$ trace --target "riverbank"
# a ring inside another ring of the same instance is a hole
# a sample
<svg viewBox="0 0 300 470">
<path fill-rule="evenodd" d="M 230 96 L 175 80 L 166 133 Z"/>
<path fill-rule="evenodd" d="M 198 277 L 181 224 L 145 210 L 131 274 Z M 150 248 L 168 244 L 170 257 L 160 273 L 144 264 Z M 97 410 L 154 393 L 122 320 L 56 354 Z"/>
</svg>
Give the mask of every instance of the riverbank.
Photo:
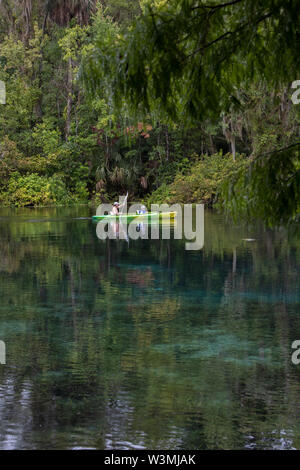
<svg viewBox="0 0 300 470">
<path fill-rule="evenodd" d="M 162 184 L 157 187 L 153 185 L 154 190 L 140 191 L 139 177 L 131 188 L 130 199 L 143 202 L 149 206 L 153 203 L 204 203 L 210 206 L 221 200 L 225 184 L 238 176 L 241 171 L 246 168 L 248 159 L 239 155 L 234 160 L 231 154 L 224 154 L 220 152 L 213 155 L 204 155 L 200 156 L 194 155 L 189 159 L 171 175 L 167 173 L 162 180 Z M 120 185 L 112 191 L 104 186 L 99 187 L 96 176 L 86 173 L 85 177 L 79 178 L 78 171 L 74 176 L 75 180 L 58 172 L 49 176 L 43 167 L 39 172 L 32 172 L 19 167 L 19 171 L 12 171 L 0 194 L 0 206 L 5 207 L 30 207 L 53 206 L 63 206 L 83 204 L 91 204 L 96 205 L 114 200 L 126 192 L 126 188 Z"/>
</svg>

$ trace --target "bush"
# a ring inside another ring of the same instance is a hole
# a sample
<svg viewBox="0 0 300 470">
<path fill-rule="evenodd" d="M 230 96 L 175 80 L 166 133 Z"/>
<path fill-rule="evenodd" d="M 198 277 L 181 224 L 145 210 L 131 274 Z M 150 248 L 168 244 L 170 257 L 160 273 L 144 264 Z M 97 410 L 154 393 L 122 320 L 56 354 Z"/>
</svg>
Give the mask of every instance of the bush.
<svg viewBox="0 0 300 470">
<path fill-rule="evenodd" d="M 0 195 L 0 202 L 5 205 L 13 205 L 18 207 L 27 206 L 52 205 L 52 204 L 65 205 L 86 201 L 87 199 L 87 191 L 84 183 L 78 183 L 73 194 L 69 193 L 60 175 L 55 175 L 51 177 L 41 176 L 35 173 L 22 176 L 19 172 L 14 172 L 9 179 L 6 191 Z"/>
<path fill-rule="evenodd" d="M 200 203 L 213 204 L 222 198 L 221 194 L 224 183 L 229 180 L 234 178 L 241 170 L 247 166 L 247 160 L 242 156 L 237 156 L 235 162 L 231 154 L 226 154 L 218 153 L 210 156 L 204 155 L 201 160 L 196 161 L 193 166 L 191 171 L 186 176 L 181 172 L 177 173 L 173 183 L 169 185 L 164 184 L 153 193 L 147 200 L 147 204 L 158 203 Z"/>
</svg>

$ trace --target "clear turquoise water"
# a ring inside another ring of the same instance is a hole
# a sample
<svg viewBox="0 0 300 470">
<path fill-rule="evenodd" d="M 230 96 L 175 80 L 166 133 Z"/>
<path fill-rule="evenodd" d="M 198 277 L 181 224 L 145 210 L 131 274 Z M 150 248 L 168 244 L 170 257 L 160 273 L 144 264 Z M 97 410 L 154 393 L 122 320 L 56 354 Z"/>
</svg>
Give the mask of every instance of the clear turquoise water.
<svg viewBox="0 0 300 470">
<path fill-rule="evenodd" d="M 300 448 L 300 367 L 291 362 L 291 343 L 300 337 L 300 297 L 299 282 L 300 236 L 296 229 L 272 231 L 259 226 L 233 225 L 220 216 L 207 211 L 205 215 L 205 244 L 201 251 L 186 251 L 182 240 L 98 240 L 95 225 L 89 218 L 94 212 L 85 207 L 64 209 L 0 209 L 0 340 L 5 341 L 7 350 L 7 365 L 0 365 L 0 449 L 241 449 Z M 244 238 L 255 238 L 251 243 Z"/>
</svg>

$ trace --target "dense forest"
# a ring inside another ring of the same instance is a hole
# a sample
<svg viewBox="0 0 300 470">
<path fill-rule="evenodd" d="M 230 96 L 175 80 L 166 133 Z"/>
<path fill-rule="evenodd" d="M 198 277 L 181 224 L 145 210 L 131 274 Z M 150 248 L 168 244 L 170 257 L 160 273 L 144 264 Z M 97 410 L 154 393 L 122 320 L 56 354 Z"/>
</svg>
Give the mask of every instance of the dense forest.
<svg viewBox="0 0 300 470">
<path fill-rule="evenodd" d="M 214 449 L 300 449 L 300 363 L 299 335 L 300 215 L 300 0 L 0 0 L 0 344 L 6 348 L 0 359 L 0 449 L 19 450 L 99 449 L 135 452 L 139 450 L 180 451 Z M 128 192 L 128 202 L 159 203 L 206 203 L 205 218 L 195 216 L 193 227 L 202 249 L 187 249 L 188 236 L 179 237 L 181 220 L 144 216 L 123 225 L 123 219 L 92 219 L 100 202 L 112 204 Z M 106 240 L 99 237 L 108 228 Z"/>
<path fill-rule="evenodd" d="M 202 202 L 224 206 L 233 212 L 237 211 L 260 217 L 271 224 L 295 220 L 299 211 L 300 198 L 299 153 L 299 105 L 294 105 L 291 99 L 299 65 L 296 52 L 299 38 L 299 6 L 293 1 L 262 2 L 243 0 L 225 3 L 175 0 L 170 2 L 154 0 L 112 0 L 106 1 L 80 0 L 1 0 L 0 5 L 0 79 L 6 85 L 6 104 L 0 106 L 0 203 L 4 205 L 29 206 L 112 201 L 128 191 L 131 199 L 153 202 Z"/>
</svg>

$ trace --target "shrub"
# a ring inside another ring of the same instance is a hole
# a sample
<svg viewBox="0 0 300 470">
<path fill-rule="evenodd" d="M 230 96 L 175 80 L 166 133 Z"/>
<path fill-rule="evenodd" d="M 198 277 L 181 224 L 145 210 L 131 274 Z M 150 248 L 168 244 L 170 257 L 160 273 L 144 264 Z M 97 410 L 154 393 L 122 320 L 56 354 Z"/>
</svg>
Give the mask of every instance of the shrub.
<svg viewBox="0 0 300 470">
<path fill-rule="evenodd" d="M 41 176 L 35 173 L 22 176 L 19 172 L 14 172 L 9 179 L 6 191 L 0 195 L 0 202 L 6 205 L 13 205 L 18 207 L 27 206 L 52 205 L 52 204 L 65 205 L 86 201 L 87 199 L 87 191 L 85 183 L 77 183 L 73 194 L 70 194 L 67 189 L 65 184 L 59 174 L 54 175 L 51 177 Z"/>
<path fill-rule="evenodd" d="M 231 154 L 226 154 L 218 153 L 210 156 L 204 155 L 201 160 L 195 162 L 190 172 L 186 175 L 178 172 L 172 184 L 168 185 L 164 184 L 153 193 L 147 200 L 147 204 L 156 203 L 195 203 L 200 202 L 208 204 L 212 204 L 221 199 L 222 188 L 225 182 L 235 177 L 241 170 L 247 166 L 247 161 L 243 156 L 237 155 L 235 162 Z"/>
</svg>

